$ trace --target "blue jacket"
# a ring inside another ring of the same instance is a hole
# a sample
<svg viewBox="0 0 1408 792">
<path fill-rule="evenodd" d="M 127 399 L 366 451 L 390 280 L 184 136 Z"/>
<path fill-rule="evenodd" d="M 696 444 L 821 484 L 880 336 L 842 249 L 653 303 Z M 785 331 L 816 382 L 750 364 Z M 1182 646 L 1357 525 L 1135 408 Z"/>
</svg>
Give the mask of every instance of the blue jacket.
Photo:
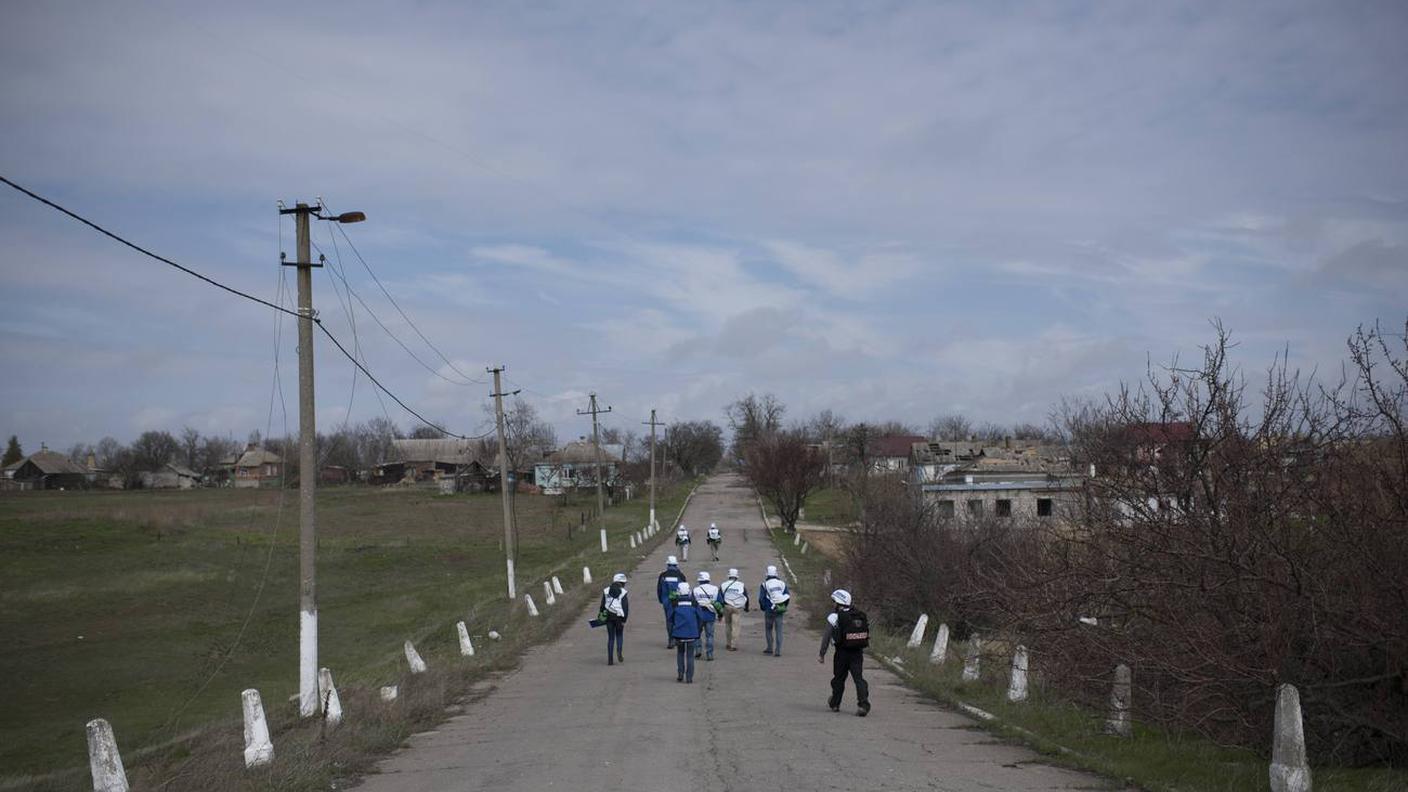
<svg viewBox="0 0 1408 792">
<path fill-rule="evenodd" d="M 671 636 L 677 640 L 693 641 L 699 639 L 702 630 L 700 612 L 699 608 L 694 603 L 692 599 L 681 599 L 671 613 Z"/>
<path fill-rule="evenodd" d="M 669 594 L 677 589 L 678 583 L 686 581 L 686 577 L 677 565 L 670 565 L 658 576 L 657 585 L 657 596 L 660 604 L 665 606 L 669 601 Z"/>
<path fill-rule="evenodd" d="M 771 598 L 768 593 L 768 583 L 775 581 L 781 584 L 782 592 L 791 596 L 784 581 L 775 576 L 770 576 L 764 580 L 760 586 L 759 601 L 761 610 L 768 613 L 774 609 L 774 605 Z"/>
</svg>

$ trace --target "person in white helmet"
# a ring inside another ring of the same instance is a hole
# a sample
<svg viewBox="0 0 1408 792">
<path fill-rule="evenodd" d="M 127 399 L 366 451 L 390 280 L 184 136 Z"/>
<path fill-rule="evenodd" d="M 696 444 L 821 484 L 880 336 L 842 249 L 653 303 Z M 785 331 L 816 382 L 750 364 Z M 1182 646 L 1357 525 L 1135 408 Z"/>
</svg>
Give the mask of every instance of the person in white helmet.
<svg viewBox="0 0 1408 792">
<path fill-rule="evenodd" d="M 722 538 L 721 532 L 716 523 L 710 523 L 707 533 L 706 538 L 712 552 L 712 560 L 716 562 L 719 561 L 719 550 Z"/>
<path fill-rule="evenodd" d="M 777 657 L 781 655 L 783 639 L 783 617 L 790 602 L 790 594 L 785 582 L 777 575 L 777 566 L 769 565 L 766 569 L 766 577 L 760 587 L 760 607 L 764 614 L 767 647 L 765 653 Z"/>
<path fill-rule="evenodd" d="M 680 555 L 683 561 L 688 561 L 688 554 L 691 541 L 689 531 L 686 525 L 682 523 L 677 527 L 675 541 Z"/>
<path fill-rule="evenodd" d="M 715 626 L 717 618 L 722 607 L 718 601 L 720 589 L 710 581 L 710 572 L 700 570 L 698 574 L 698 581 L 691 593 L 699 607 L 701 623 L 701 638 L 695 648 L 695 657 L 699 658 L 702 654 L 707 661 L 713 661 Z"/>
<path fill-rule="evenodd" d="M 728 579 L 720 588 L 718 599 L 723 605 L 726 647 L 727 651 L 737 651 L 740 641 L 742 614 L 750 609 L 750 598 L 746 586 L 739 578 L 739 570 L 731 567 L 728 571 Z"/>
<path fill-rule="evenodd" d="M 676 642 L 672 633 L 671 623 L 674 604 L 674 596 L 680 583 L 688 583 L 684 572 L 680 569 L 678 559 L 671 554 L 667 559 L 666 569 L 657 578 L 657 596 L 663 610 L 667 635 L 667 648 L 675 648 Z"/>
<path fill-rule="evenodd" d="M 627 575 L 618 572 L 613 577 L 611 585 L 603 590 L 599 608 L 599 619 L 604 622 L 607 629 L 607 653 L 608 665 L 612 665 L 616 662 L 623 662 L 624 625 L 629 616 L 629 605 L 628 594 L 626 590 Z"/>
<path fill-rule="evenodd" d="M 863 676 L 863 659 L 869 636 L 867 616 L 863 612 L 853 607 L 851 594 L 843 589 L 837 589 L 832 594 L 832 599 L 835 604 L 834 611 L 826 617 L 830 629 L 824 630 L 818 662 L 824 663 L 829 644 L 835 643 L 833 666 L 832 692 L 827 704 L 833 712 L 839 711 L 848 675 L 853 679 L 857 697 L 857 715 L 863 717 L 869 714 L 871 707 L 868 696 L 868 685 Z"/>
</svg>

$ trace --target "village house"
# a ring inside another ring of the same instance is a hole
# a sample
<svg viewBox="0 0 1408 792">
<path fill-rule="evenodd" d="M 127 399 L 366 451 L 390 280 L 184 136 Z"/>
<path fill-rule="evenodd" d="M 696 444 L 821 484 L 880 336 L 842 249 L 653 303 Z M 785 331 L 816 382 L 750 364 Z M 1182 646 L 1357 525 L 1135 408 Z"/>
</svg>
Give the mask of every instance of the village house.
<svg viewBox="0 0 1408 792">
<path fill-rule="evenodd" d="M 866 442 L 866 452 L 869 471 L 875 473 L 905 473 L 909 470 L 913 444 L 926 440 L 923 436 L 905 435 L 894 435 L 874 438 Z"/>
<path fill-rule="evenodd" d="M 203 479 L 202 475 L 187 467 L 174 463 L 168 463 L 161 469 L 157 471 L 147 471 L 140 474 L 141 487 L 148 489 L 191 489 L 201 486 Z"/>
<path fill-rule="evenodd" d="M 450 438 L 446 439 L 393 439 L 389 458 L 374 467 L 370 481 L 374 484 L 396 484 L 437 483 L 443 491 L 482 491 L 497 484 L 497 466 L 491 468 L 484 463 L 488 456 L 487 448 L 479 442 Z M 496 453 L 491 461 L 497 463 Z"/>
<path fill-rule="evenodd" d="M 267 486 L 281 486 L 284 478 L 284 462 L 280 456 L 251 442 L 239 455 L 222 460 L 221 465 L 226 471 L 227 480 L 236 488 L 255 488 Z"/>
<path fill-rule="evenodd" d="M 88 488 L 91 484 L 90 471 L 73 462 L 64 455 L 41 446 L 41 451 L 29 456 L 17 463 L 8 472 L 6 489 L 35 490 L 59 490 Z"/>
<path fill-rule="evenodd" d="M 590 441 L 583 438 L 566 445 L 535 466 L 534 481 L 544 495 L 561 495 L 568 489 L 584 487 L 594 487 L 596 483 L 596 469 L 599 462 L 604 485 L 612 486 L 617 482 L 620 468 L 624 461 L 625 447 L 618 444 L 601 444 L 599 448 Z"/>
</svg>

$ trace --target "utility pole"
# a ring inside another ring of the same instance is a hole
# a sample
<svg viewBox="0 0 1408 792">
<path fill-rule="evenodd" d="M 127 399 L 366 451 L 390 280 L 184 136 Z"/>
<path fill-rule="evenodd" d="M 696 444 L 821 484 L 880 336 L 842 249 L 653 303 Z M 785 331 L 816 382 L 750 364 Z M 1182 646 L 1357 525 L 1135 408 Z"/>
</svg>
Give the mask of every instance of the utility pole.
<svg viewBox="0 0 1408 792">
<path fill-rule="evenodd" d="M 311 260 L 310 218 L 322 207 L 310 208 L 306 203 L 297 203 L 294 209 L 280 209 L 281 213 L 295 214 L 296 226 L 298 342 L 299 424 L 300 428 L 299 465 L 300 532 L 299 539 L 300 599 L 299 708 L 302 717 L 314 717 L 322 708 L 318 688 L 318 640 L 315 568 L 316 540 L 316 442 L 314 384 L 312 281 L 312 267 L 322 265 Z"/>
<path fill-rule="evenodd" d="M 494 375 L 494 392 L 491 394 L 495 400 L 501 491 L 505 537 L 504 542 L 506 558 L 507 590 L 510 601 L 516 599 L 515 572 L 516 544 L 516 529 L 509 488 L 509 465 L 506 442 L 504 414 L 502 400 L 504 395 L 515 395 L 521 391 L 516 390 L 508 394 L 503 393 L 501 385 L 501 373 L 505 370 L 503 366 L 486 369 Z"/>
<path fill-rule="evenodd" d="M 605 531 L 604 518 L 604 499 L 601 466 L 601 450 L 597 415 L 611 412 L 612 408 L 599 409 L 597 403 L 597 396 L 594 392 L 589 394 L 590 404 L 588 411 L 577 410 L 577 414 L 582 415 L 591 414 L 593 423 L 593 435 L 596 487 L 598 510 L 598 521 L 600 530 Z"/>
<path fill-rule="evenodd" d="M 656 410 L 652 409 L 649 421 L 643 423 L 650 426 L 650 485 L 649 508 L 649 523 L 652 530 L 657 529 L 656 510 L 656 428 L 665 424 L 656 421 Z"/>
</svg>

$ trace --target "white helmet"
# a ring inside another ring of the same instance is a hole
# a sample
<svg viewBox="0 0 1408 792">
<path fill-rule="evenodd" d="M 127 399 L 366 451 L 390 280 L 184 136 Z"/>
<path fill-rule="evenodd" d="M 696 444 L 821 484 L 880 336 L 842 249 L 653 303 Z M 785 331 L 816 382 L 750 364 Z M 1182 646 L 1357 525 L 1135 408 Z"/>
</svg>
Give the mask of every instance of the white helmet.
<svg viewBox="0 0 1408 792">
<path fill-rule="evenodd" d="M 669 555 L 667 558 L 667 566 L 678 565 L 678 561 L 677 557 L 673 555 Z"/>
<path fill-rule="evenodd" d="M 739 572 L 737 568 L 730 568 L 728 571 L 728 577 L 736 579 L 739 575 Z"/>
<path fill-rule="evenodd" d="M 614 583 L 627 583 L 627 577 L 625 573 L 618 572 L 613 576 L 612 581 Z"/>
<path fill-rule="evenodd" d="M 717 528 L 717 524 L 711 522 L 710 524 L 710 528 Z"/>
<path fill-rule="evenodd" d="M 831 598 L 839 605 L 848 607 L 852 604 L 852 599 L 850 593 L 843 589 L 838 589 L 832 592 Z"/>
<path fill-rule="evenodd" d="M 710 581 L 710 572 L 702 570 L 698 574 L 698 582 L 705 583 Z"/>
<path fill-rule="evenodd" d="M 766 567 L 766 575 L 772 577 L 777 577 L 777 567 L 774 565 L 770 565 Z"/>
<path fill-rule="evenodd" d="M 686 582 L 682 581 L 677 584 L 677 589 L 679 593 L 686 594 L 690 593 L 690 585 Z"/>
</svg>

